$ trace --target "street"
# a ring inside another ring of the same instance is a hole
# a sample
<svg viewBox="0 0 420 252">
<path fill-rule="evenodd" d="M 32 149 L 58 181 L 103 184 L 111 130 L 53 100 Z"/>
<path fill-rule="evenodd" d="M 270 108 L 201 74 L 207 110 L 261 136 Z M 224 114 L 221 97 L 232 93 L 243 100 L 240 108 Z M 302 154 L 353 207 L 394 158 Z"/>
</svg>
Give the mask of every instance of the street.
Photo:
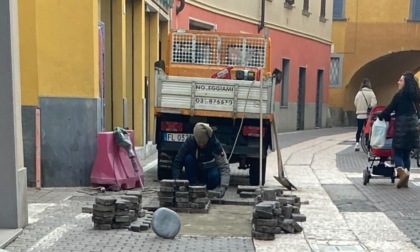
<svg viewBox="0 0 420 252">
<path fill-rule="evenodd" d="M 301 206 L 301 213 L 307 216 L 307 221 L 302 223 L 303 232 L 299 234 L 279 234 L 274 241 L 252 240 L 251 235 L 252 206 L 224 205 L 212 204 L 209 214 L 180 214 L 182 226 L 180 234 L 173 240 L 165 240 L 158 237 L 150 230 L 139 233 L 123 230 L 114 230 L 106 231 L 94 230 L 90 214 L 81 213 L 82 206 L 91 206 L 98 191 L 87 188 L 44 188 L 39 191 L 33 188 L 28 189 L 30 224 L 17 239 L 4 248 L 8 251 L 186 251 L 343 251 L 420 251 L 420 186 L 420 174 L 418 169 L 413 169 L 408 189 L 399 189 L 388 179 L 373 179 L 365 187 L 362 182 L 362 171 L 367 165 L 367 154 L 353 151 L 355 128 L 331 128 L 279 134 L 282 149 L 281 151 L 288 179 L 297 187 L 298 191 L 284 192 L 298 196 L 308 203 Z M 156 162 L 151 158 L 142 162 L 142 166 L 150 168 L 145 173 L 145 190 L 143 194 L 143 206 L 154 198 L 159 184 L 156 180 Z M 279 186 L 273 178 L 277 173 L 277 162 L 275 152 L 268 156 L 266 186 Z M 236 187 L 231 185 L 225 197 L 235 197 Z M 106 193 L 121 195 L 124 192 Z"/>
</svg>

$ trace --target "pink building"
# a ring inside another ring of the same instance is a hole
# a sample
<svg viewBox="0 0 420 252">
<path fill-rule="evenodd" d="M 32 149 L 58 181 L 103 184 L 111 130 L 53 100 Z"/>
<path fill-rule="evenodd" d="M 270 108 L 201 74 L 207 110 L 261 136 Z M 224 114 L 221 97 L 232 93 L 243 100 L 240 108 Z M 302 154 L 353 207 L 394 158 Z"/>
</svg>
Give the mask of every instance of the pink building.
<svg viewBox="0 0 420 252">
<path fill-rule="evenodd" d="M 276 116 L 280 122 L 277 131 L 285 131 L 307 129 L 326 126 L 329 112 L 328 99 L 329 77 L 330 73 L 332 4 L 332 0 L 312 1 L 309 7 L 309 1 L 305 1 L 295 4 L 290 0 L 278 1 L 252 1 L 234 0 L 226 1 L 222 8 L 219 0 L 211 0 L 209 1 L 175 1 L 175 5 L 172 11 L 172 29 L 199 30 L 211 30 L 221 32 L 239 33 L 264 34 L 267 27 L 271 41 L 271 65 L 273 69 L 277 68 L 283 71 L 283 83 L 276 88 L 275 103 Z"/>
</svg>

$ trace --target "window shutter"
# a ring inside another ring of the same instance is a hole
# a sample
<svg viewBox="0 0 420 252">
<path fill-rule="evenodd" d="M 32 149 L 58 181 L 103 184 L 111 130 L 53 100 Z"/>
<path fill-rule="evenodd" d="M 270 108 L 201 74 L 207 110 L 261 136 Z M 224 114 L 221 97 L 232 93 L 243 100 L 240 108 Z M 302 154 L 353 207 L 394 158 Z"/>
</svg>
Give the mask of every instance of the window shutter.
<svg viewBox="0 0 420 252">
<path fill-rule="evenodd" d="M 333 5 L 333 18 L 336 19 L 340 19 L 344 18 L 343 15 L 343 8 L 344 0 L 334 0 Z"/>
<path fill-rule="evenodd" d="M 412 19 L 415 20 L 420 20 L 420 0 L 412 0 Z"/>
</svg>

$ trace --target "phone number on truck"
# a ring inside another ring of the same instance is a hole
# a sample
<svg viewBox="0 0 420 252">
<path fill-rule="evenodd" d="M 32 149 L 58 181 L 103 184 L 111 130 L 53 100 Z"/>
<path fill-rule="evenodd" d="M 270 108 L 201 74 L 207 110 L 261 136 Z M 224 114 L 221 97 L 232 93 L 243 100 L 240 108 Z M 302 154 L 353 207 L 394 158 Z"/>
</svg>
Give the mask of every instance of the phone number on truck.
<svg viewBox="0 0 420 252">
<path fill-rule="evenodd" d="M 206 98 L 196 98 L 195 101 L 196 103 L 201 104 L 219 105 L 224 105 L 229 106 L 233 105 L 233 100 L 229 99 L 224 99 Z"/>
</svg>

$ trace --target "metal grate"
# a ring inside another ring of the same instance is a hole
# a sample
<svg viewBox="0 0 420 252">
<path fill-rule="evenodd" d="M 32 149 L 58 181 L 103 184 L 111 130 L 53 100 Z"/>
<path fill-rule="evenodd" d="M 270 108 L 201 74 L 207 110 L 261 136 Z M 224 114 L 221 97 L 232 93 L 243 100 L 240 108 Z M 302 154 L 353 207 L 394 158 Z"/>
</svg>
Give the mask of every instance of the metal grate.
<svg viewBox="0 0 420 252">
<path fill-rule="evenodd" d="M 409 217 L 420 216 L 420 211 L 404 210 L 398 211 L 398 213 L 403 217 Z"/>
<path fill-rule="evenodd" d="M 330 85 L 333 86 L 339 86 L 340 83 L 339 79 L 340 73 L 340 58 L 338 57 L 332 57 L 330 63 Z"/>
<path fill-rule="evenodd" d="M 185 63 L 209 65 L 229 65 L 247 67 L 265 67 L 266 49 L 266 39 L 264 38 L 224 36 L 210 34 L 172 33 L 172 48 L 171 63 Z"/>
</svg>

